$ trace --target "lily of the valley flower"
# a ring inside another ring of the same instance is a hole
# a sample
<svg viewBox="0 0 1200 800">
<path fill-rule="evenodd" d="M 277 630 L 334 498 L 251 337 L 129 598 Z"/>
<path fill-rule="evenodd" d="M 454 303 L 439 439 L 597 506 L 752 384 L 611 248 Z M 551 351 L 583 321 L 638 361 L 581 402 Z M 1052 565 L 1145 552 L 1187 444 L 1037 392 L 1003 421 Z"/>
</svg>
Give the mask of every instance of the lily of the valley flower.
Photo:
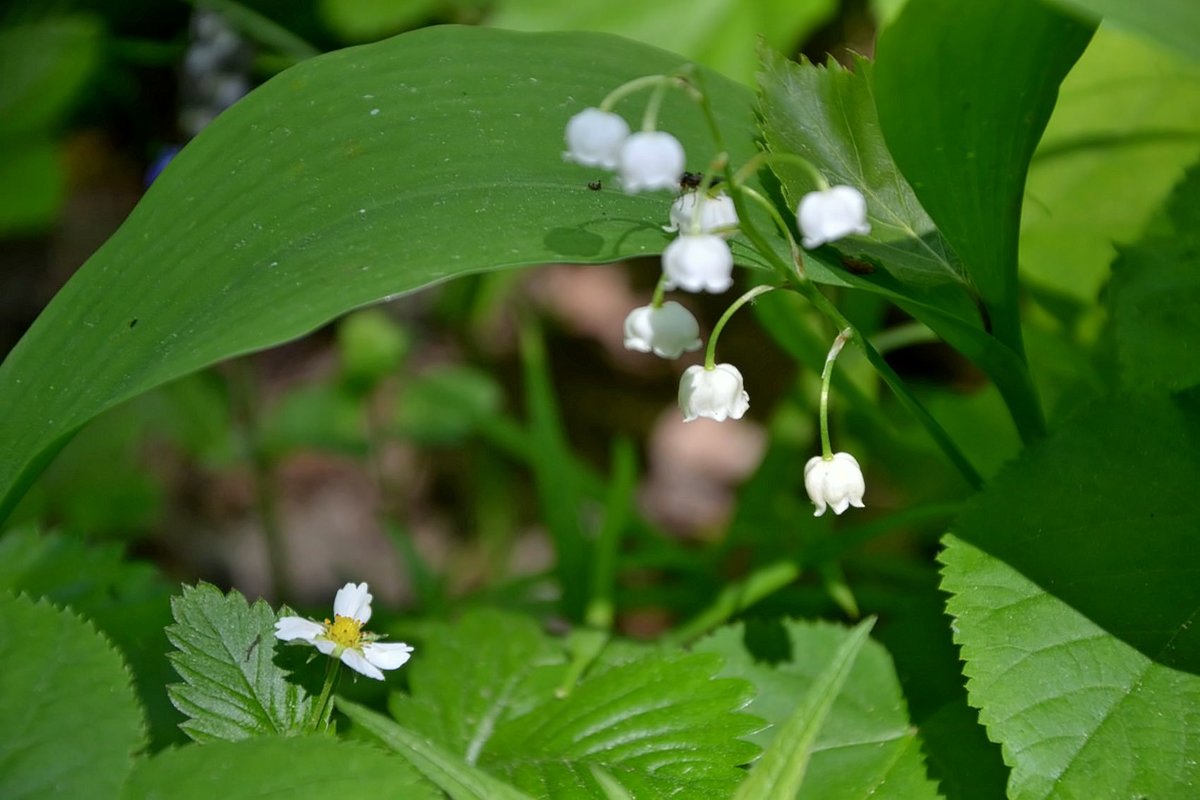
<svg viewBox="0 0 1200 800">
<path fill-rule="evenodd" d="M 663 252 L 662 259 L 667 289 L 681 288 L 687 291 L 718 293 L 724 292 L 732 286 L 733 258 L 729 246 L 722 237 L 712 234 L 685 234 L 670 243 Z"/>
<path fill-rule="evenodd" d="M 720 422 L 726 419 L 740 419 L 749 408 L 749 395 L 743 388 L 743 379 L 739 370 L 730 364 L 717 364 L 712 370 L 698 365 L 690 366 L 681 377 L 678 400 L 686 423 L 703 416 Z"/>
<path fill-rule="evenodd" d="M 667 301 L 657 308 L 651 305 L 637 308 L 630 312 L 624 323 L 624 345 L 627 349 L 642 352 L 651 352 L 663 358 L 672 359 L 678 358 L 683 352 L 697 350 L 703 345 L 699 335 L 699 326 L 695 318 L 686 308 L 674 301 Z"/>
<path fill-rule="evenodd" d="M 810 192 L 801 199 L 797 213 L 798 224 L 803 237 L 801 242 L 805 248 L 812 249 L 828 242 L 835 241 L 851 234 L 868 234 L 871 228 L 866 218 L 866 202 L 860 190 L 850 186 L 838 185 L 822 191 Z"/>
<path fill-rule="evenodd" d="M 679 141 L 671 134 L 660 131 L 645 131 L 629 135 L 621 145 L 617 160 L 617 167 L 623 190 L 627 193 L 660 189 L 677 189 L 685 164 L 685 152 Z"/>
<path fill-rule="evenodd" d="M 857 461 L 850 453 L 838 452 L 828 460 L 821 456 L 815 456 L 806 463 L 804 475 L 806 491 L 816 507 L 815 516 L 821 516 L 830 506 L 836 515 L 843 513 L 849 506 L 864 507 L 862 500 L 865 489 L 863 474 Z"/>
<path fill-rule="evenodd" d="M 588 108 L 573 116 L 568 122 L 565 133 L 567 149 L 563 158 L 585 166 L 598 166 L 608 169 L 616 169 L 619 151 L 631 132 L 628 123 L 620 115 L 595 108 Z"/>
<path fill-rule="evenodd" d="M 275 624 L 275 636 L 282 641 L 302 641 L 316 647 L 320 652 L 335 658 L 360 673 L 374 679 L 384 680 L 383 670 L 397 669 L 409 660 L 414 648 L 402 643 L 381 643 L 376 635 L 361 630 L 370 619 L 372 597 L 365 582 L 360 584 L 348 583 L 337 592 L 334 602 L 334 619 L 319 623 L 312 620 L 292 616 L 280 618 Z"/>
<path fill-rule="evenodd" d="M 711 197 L 704 196 L 699 192 L 688 192 L 676 199 L 672 205 L 669 214 L 670 225 L 663 227 L 666 232 L 684 231 L 692 233 L 731 235 L 738 225 L 738 219 L 732 198 L 723 192 Z M 699 208 L 697 217 L 697 204 Z"/>
</svg>

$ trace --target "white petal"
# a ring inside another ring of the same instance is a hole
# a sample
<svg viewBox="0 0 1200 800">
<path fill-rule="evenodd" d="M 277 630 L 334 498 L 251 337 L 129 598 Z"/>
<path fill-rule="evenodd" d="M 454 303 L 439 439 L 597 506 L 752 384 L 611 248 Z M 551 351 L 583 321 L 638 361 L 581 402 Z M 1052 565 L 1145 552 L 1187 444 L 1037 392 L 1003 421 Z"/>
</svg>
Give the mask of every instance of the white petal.
<svg viewBox="0 0 1200 800">
<path fill-rule="evenodd" d="M 722 293 L 732 286 L 733 256 L 727 243 L 719 236 L 712 234 L 683 234 L 669 244 L 662 254 L 662 262 L 668 290 L 677 287 L 690 292 Z"/>
<path fill-rule="evenodd" d="M 686 308 L 674 301 L 667 301 L 661 307 L 645 306 L 632 310 L 624 322 L 624 346 L 628 349 L 640 352 L 653 352 L 660 357 L 670 359 L 678 358 L 683 352 L 698 350 L 703 344 L 699 336 L 699 326 L 695 318 Z"/>
<path fill-rule="evenodd" d="M 683 231 L 689 233 L 697 233 L 731 235 L 739 224 L 732 198 L 722 192 L 713 197 L 703 196 L 698 191 L 685 193 L 675 200 L 669 212 L 670 225 L 663 228 L 666 232 Z"/>
<path fill-rule="evenodd" d="M 369 592 L 367 583 L 364 582 L 360 584 L 348 583 L 337 592 L 334 603 L 334 615 L 352 618 L 362 624 L 366 624 L 371 616 L 371 604 L 373 597 Z"/>
<path fill-rule="evenodd" d="M 363 652 L 367 661 L 374 666 L 382 670 L 390 670 L 398 668 L 409 660 L 413 651 L 412 647 L 402 643 L 377 643 L 373 642 L 363 645 Z"/>
<path fill-rule="evenodd" d="M 871 228 L 866 216 L 866 202 L 861 192 L 854 187 L 839 185 L 822 191 L 810 192 L 802 198 L 797 210 L 797 222 L 803 236 L 802 246 L 809 249 L 840 239 L 851 234 L 868 234 Z"/>
<path fill-rule="evenodd" d="M 347 648 L 341 653 L 341 661 L 352 669 L 368 677 L 378 680 L 385 679 L 381 671 L 368 662 L 364 655 L 353 649 Z"/>
<path fill-rule="evenodd" d="M 564 154 L 565 159 L 586 166 L 598 166 L 608 169 L 616 168 L 618 152 L 630 132 L 628 124 L 621 116 L 595 108 L 588 108 L 574 115 L 567 124 L 565 135 L 568 150 Z"/>
<path fill-rule="evenodd" d="M 727 419 L 740 419 L 749 408 L 748 394 L 743 388 L 742 376 L 736 368 L 728 364 L 718 364 L 710 371 L 699 365 L 688 367 L 681 379 L 678 401 L 686 422 L 702 417 L 720 421 Z"/>
<path fill-rule="evenodd" d="M 625 139 L 620 148 L 617 165 L 623 190 L 627 193 L 659 189 L 678 189 L 679 181 L 685 167 L 685 154 L 682 146 L 674 136 L 661 131 L 638 132 Z"/>
<path fill-rule="evenodd" d="M 293 616 L 279 618 L 274 625 L 275 637 L 283 641 L 302 640 L 314 644 L 314 639 L 324 632 L 324 626 L 311 620 Z"/>
<path fill-rule="evenodd" d="M 330 640 L 322 638 L 318 638 L 312 642 L 317 649 L 323 654 L 330 655 L 336 650 L 339 645 L 336 643 Z"/>
</svg>

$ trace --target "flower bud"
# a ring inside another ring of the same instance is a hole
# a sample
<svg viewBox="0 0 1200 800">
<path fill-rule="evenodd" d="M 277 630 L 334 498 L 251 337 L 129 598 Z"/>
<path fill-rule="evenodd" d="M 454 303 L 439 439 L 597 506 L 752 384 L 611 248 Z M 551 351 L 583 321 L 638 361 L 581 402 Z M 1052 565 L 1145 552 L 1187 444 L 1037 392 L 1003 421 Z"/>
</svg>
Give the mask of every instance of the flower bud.
<svg viewBox="0 0 1200 800">
<path fill-rule="evenodd" d="M 802 198 L 797 211 L 798 226 L 803 236 L 802 243 L 805 248 L 812 249 L 828 242 L 835 241 L 851 234 L 868 234 L 871 228 L 866 218 L 866 202 L 861 192 L 854 187 L 839 185 L 822 191 L 810 192 Z"/>
<path fill-rule="evenodd" d="M 734 366 L 727 364 L 717 364 L 713 369 L 707 370 L 703 366 L 695 365 L 688 368 L 681 378 L 678 401 L 686 423 L 704 416 L 717 421 L 728 419 L 740 419 L 749 408 L 748 394 L 743 388 L 742 374 Z"/>
<path fill-rule="evenodd" d="M 564 154 L 564 159 L 586 166 L 597 166 L 613 170 L 617 164 L 618 153 L 631 132 L 628 124 L 620 115 L 595 108 L 588 108 L 572 116 L 567 125 L 565 135 L 568 150 Z"/>
<path fill-rule="evenodd" d="M 816 509 L 813 516 L 822 516 L 828 505 L 838 516 L 851 506 L 861 508 L 865 506 L 862 500 L 865 489 L 863 474 L 856 459 L 850 453 L 840 452 L 835 454 L 828 460 L 821 456 L 815 456 L 806 463 L 804 474 L 805 488 Z"/>
<path fill-rule="evenodd" d="M 711 197 L 704 196 L 699 192 L 688 192 L 677 198 L 672 205 L 669 214 L 670 225 L 663 228 L 668 232 L 682 231 L 690 233 L 718 234 L 727 236 L 733 233 L 738 224 L 738 219 L 732 198 L 723 192 Z M 699 205 L 699 217 L 695 216 L 697 212 L 697 205 Z M 694 218 L 697 226 L 692 227 Z"/>
<path fill-rule="evenodd" d="M 678 358 L 683 352 L 697 350 L 702 346 L 697 319 L 685 308 L 675 301 L 668 301 L 658 308 L 649 305 L 637 308 L 630 312 L 624 323 L 624 345 L 627 349 L 642 352 L 652 352 L 663 358 L 672 359 Z"/>
<path fill-rule="evenodd" d="M 719 236 L 711 234 L 683 234 L 668 245 L 662 256 L 663 270 L 667 280 L 665 285 L 668 290 L 678 288 L 693 292 L 722 293 L 732 286 L 733 257 L 728 244 Z"/>
<path fill-rule="evenodd" d="M 633 133 L 621 145 L 617 160 L 617 166 L 623 190 L 627 193 L 659 189 L 678 189 L 680 177 L 684 171 L 685 155 L 683 147 L 675 137 L 668 133 L 657 131 Z"/>
</svg>

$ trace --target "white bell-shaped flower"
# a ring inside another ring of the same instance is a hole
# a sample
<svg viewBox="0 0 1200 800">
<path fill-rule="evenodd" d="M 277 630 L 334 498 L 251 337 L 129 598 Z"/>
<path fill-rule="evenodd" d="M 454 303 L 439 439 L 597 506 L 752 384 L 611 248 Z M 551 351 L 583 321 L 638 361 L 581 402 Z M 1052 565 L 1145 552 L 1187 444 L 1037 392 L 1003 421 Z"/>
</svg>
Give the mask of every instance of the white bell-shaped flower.
<svg viewBox="0 0 1200 800">
<path fill-rule="evenodd" d="M 828 242 L 835 241 L 851 234 L 867 235 L 871 229 L 866 217 L 866 200 L 859 190 L 851 186 L 839 185 L 822 191 L 810 192 L 801 199 L 797 213 L 798 226 L 802 234 L 802 243 L 805 248 L 812 249 Z"/>
<path fill-rule="evenodd" d="M 719 236 L 712 234 L 685 234 L 670 243 L 662 254 L 662 262 L 668 290 L 678 288 L 691 292 L 722 293 L 732 286 L 733 257 L 728 244 Z"/>
<path fill-rule="evenodd" d="M 617 166 L 623 190 L 628 193 L 660 189 L 678 189 L 685 164 L 685 152 L 679 141 L 671 134 L 659 131 L 649 131 L 631 134 L 621 146 L 617 161 Z"/>
<path fill-rule="evenodd" d="M 816 509 L 813 516 L 821 516 L 830 506 L 836 515 L 841 515 L 849 506 L 864 507 L 862 499 L 865 489 L 864 477 L 856 459 L 850 453 L 838 452 L 827 461 L 823 456 L 815 456 L 806 463 L 804 474 L 805 488 Z"/>
<path fill-rule="evenodd" d="M 629 124 L 620 115 L 595 108 L 588 108 L 573 116 L 568 122 L 565 133 L 567 149 L 563 158 L 585 166 L 598 166 L 607 169 L 616 169 L 620 149 L 630 134 Z"/>
<path fill-rule="evenodd" d="M 723 192 L 711 197 L 705 196 L 698 192 L 689 192 L 680 196 L 673 202 L 669 214 L 670 225 L 663 227 L 666 232 L 684 231 L 690 233 L 720 234 L 727 236 L 732 234 L 738 225 L 738 219 L 732 198 Z"/>
<path fill-rule="evenodd" d="M 718 421 L 741 418 L 749 408 L 749 397 L 743 386 L 743 379 L 740 371 L 730 364 L 717 364 L 711 371 L 697 365 L 689 367 L 681 378 L 678 401 L 686 423 L 703 416 Z"/>
<path fill-rule="evenodd" d="M 697 350 L 703 345 L 699 335 L 699 326 L 695 318 L 686 308 L 674 301 L 667 301 L 659 308 L 649 305 L 637 308 L 630 312 L 624 323 L 624 345 L 627 349 L 642 352 L 651 352 L 663 358 L 672 359 L 678 358 L 683 352 Z"/>
</svg>

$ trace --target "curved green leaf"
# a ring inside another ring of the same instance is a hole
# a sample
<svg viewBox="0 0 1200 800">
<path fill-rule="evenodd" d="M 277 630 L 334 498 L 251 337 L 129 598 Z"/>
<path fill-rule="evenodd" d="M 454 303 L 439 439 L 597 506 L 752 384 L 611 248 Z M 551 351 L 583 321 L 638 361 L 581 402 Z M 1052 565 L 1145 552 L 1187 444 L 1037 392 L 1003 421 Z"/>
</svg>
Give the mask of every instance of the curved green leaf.
<svg viewBox="0 0 1200 800">
<path fill-rule="evenodd" d="M 980 0 L 967 4 L 951 0 L 910 0 L 896 21 L 881 35 L 877 50 L 876 93 L 880 126 L 893 156 L 924 207 L 955 250 L 989 308 L 996 336 L 1016 352 L 1022 352 L 1017 310 L 1017 237 L 1025 178 L 1030 159 L 1055 102 L 1058 86 L 1089 40 L 1092 29 L 1033 0 Z"/>
<path fill-rule="evenodd" d="M 403 798 L 407 800 L 436 800 L 442 796 L 401 759 L 362 744 L 321 737 L 276 738 L 266 737 L 236 742 L 216 742 L 170 750 L 138 764 L 122 796 L 125 800 L 144 800 L 148 798 L 168 798 L 172 800 L 272 800 L 285 797 L 289 800 L 329 800 L 333 798 Z"/>
<path fill-rule="evenodd" d="M 170 662 L 185 682 L 166 687 L 172 703 L 189 718 L 179 726 L 193 739 L 202 743 L 220 740 L 234 741 L 267 734 L 300 735 L 309 731 L 306 721 L 315 701 L 305 688 L 289 679 L 289 672 L 276 661 L 275 612 L 261 599 L 251 605 L 235 590 L 226 595 L 210 584 L 201 584 L 195 587 L 183 586 L 183 596 L 171 599 L 175 623 L 166 629 L 167 636 L 177 650 L 169 654 Z"/>
<path fill-rule="evenodd" d="M 100 411 L 158 384 L 227 357 L 277 344 L 310 331 L 350 309 L 473 271 L 551 262 L 595 263 L 660 251 L 670 239 L 662 230 L 669 194 L 624 195 L 604 173 L 562 161 L 562 129 L 569 117 L 630 77 L 679 69 L 681 57 L 600 34 L 528 34 L 442 26 L 315 58 L 282 73 L 227 111 L 181 152 L 118 231 L 65 286 L 0 368 L 0 518 L 68 436 Z M 705 75 L 732 159 L 743 162 L 755 152 L 750 92 L 716 75 Z M 689 169 L 704 169 L 714 153 L 699 107 L 677 93 L 668 95 L 660 123 L 678 134 L 689 152 Z M 635 121 L 642 114 L 641 95 L 617 107 Z M 601 191 L 587 189 L 597 177 L 605 181 Z"/>
<path fill-rule="evenodd" d="M 90 623 L 48 604 L 2 593 L 0 597 L 0 716 L 0 795 L 8 800 L 37 800 L 48 797 L 115 798 L 133 764 L 132 755 L 143 744 L 143 721 L 124 664 L 115 649 Z"/>
<path fill-rule="evenodd" d="M 887 651 L 862 633 L 865 645 L 848 666 L 844 685 L 836 694 L 820 729 L 809 745 L 811 755 L 798 796 L 813 799 L 848 800 L 859 798 L 910 800 L 939 797 L 934 784 L 926 776 L 917 733 L 910 724 L 899 682 Z M 786 621 L 782 625 L 790 645 L 787 659 L 772 664 L 756 662 L 744 646 L 744 625 L 729 625 L 697 643 L 695 650 L 722 654 L 727 662 L 720 674 L 749 680 L 758 692 L 746 711 L 766 719 L 771 726 L 751 736 L 752 740 L 769 748 L 801 705 L 817 698 L 810 695 L 844 647 L 850 644 L 855 633 L 833 624 Z"/>
<path fill-rule="evenodd" d="M 1200 785 L 1200 633 L 1194 622 L 1200 613 L 1200 551 L 1194 546 L 1200 518 L 1194 490 L 1200 479 L 1200 394 L 1193 392 L 1173 399 L 1123 398 L 1095 406 L 1069 422 L 1057 435 L 1031 448 L 996 479 L 955 524 L 944 554 L 944 588 L 953 593 L 948 605 L 966 666 L 969 697 L 1012 770 L 1009 797 L 1177 797 L 1181 788 Z"/>
</svg>

